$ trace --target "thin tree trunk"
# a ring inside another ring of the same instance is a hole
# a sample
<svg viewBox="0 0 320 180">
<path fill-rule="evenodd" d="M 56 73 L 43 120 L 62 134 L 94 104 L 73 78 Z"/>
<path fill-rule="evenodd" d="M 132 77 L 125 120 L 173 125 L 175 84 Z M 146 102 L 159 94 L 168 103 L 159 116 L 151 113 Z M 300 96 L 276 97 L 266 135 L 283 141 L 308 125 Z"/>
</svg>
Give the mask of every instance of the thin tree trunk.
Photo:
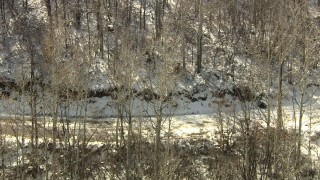
<svg viewBox="0 0 320 180">
<path fill-rule="evenodd" d="M 80 29 L 81 27 L 81 11 L 80 0 L 77 0 L 76 5 L 76 10 L 74 18 L 75 18 L 76 29 Z"/>
<path fill-rule="evenodd" d="M 58 131 L 57 126 L 58 108 L 59 99 L 58 89 L 57 85 L 53 84 L 52 83 L 53 91 L 53 97 L 51 113 L 52 119 L 52 141 L 53 146 L 52 151 L 52 179 L 57 179 L 57 162 L 56 145 L 57 133 Z M 55 82 L 56 81 L 57 75 L 57 63 L 55 60 L 52 64 L 51 69 L 52 67 L 52 78 Z"/>
<path fill-rule="evenodd" d="M 304 112 L 303 113 L 304 109 L 304 96 L 305 92 L 304 94 L 304 89 L 301 88 L 300 92 L 301 94 L 300 93 L 301 98 L 300 96 L 299 109 L 299 117 L 298 124 L 299 122 L 298 129 L 298 142 L 297 151 L 298 149 L 297 156 L 297 169 L 299 172 L 300 168 L 301 151 L 302 137 L 302 120 Z M 302 83 L 304 83 L 303 81 Z"/>
<path fill-rule="evenodd" d="M 146 30 L 146 0 L 143 0 L 143 29 Z"/>
<path fill-rule="evenodd" d="M 116 124 L 116 130 L 115 134 L 116 142 L 116 148 L 119 148 L 119 120 L 120 122 L 119 116 L 120 112 L 119 111 L 119 107 L 118 109 L 118 114 Z"/>
<path fill-rule="evenodd" d="M 82 157 L 82 153 L 81 148 L 83 151 L 81 144 L 81 137 L 83 134 L 81 133 L 81 129 L 82 125 L 80 120 L 77 130 L 77 134 L 76 149 L 75 166 L 75 179 L 84 179 L 83 174 L 84 173 L 83 171 L 84 167 L 82 167 L 81 158 L 79 157 Z M 83 102 L 80 102 L 79 118 L 83 116 Z M 84 118 L 82 118 L 82 122 L 84 122 Z"/>
<path fill-rule="evenodd" d="M 160 178 L 160 147 L 161 141 L 160 137 L 161 133 L 162 115 L 162 112 L 159 112 L 158 116 L 157 114 L 156 127 L 156 134 L 155 149 L 154 153 L 155 157 L 154 166 L 154 180 L 159 180 Z"/>
<path fill-rule="evenodd" d="M 143 162 L 143 154 L 142 147 L 143 149 L 142 145 L 143 139 L 142 133 L 142 129 L 143 113 L 143 100 L 140 105 L 140 113 L 138 129 L 138 162 L 139 164 Z M 140 177 L 144 176 L 142 174 L 141 168 L 138 169 L 139 177 Z"/>
<path fill-rule="evenodd" d="M 22 135 L 21 139 L 22 137 L 21 144 L 21 167 L 24 167 L 25 165 L 25 148 L 24 150 L 25 144 L 25 120 L 26 122 L 25 115 L 25 95 L 23 92 L 22 97 L 23 110 L 22 115 Z M 25 172 L 26 171 L 22 170 L 21 179 L 24 180 L 25 178 Z M 22 91 L 24 91 L 23 89 Z"/>
<path fill-rule="evenodd" d="M 2 20 L 1 24 L 4 24 L 5 20 L 5 0 L 1 0 L 0 3 L 1 18 L 1 22 Z"/>
<path fill-rule="evenodd" d="M 6 29 L 6 20 L 5 5 L 5 0 L 1 0 L 0 3 L 1 19 L 1 29 L 0 29 L 2 36 L 2 41 L 5 42 L 5 37 L 6 31 L 5 33 Z"/>
<path fill-rule="evenodd" d="M 283 85 L 283 71 L 284 61 L 282 60 L 280 60 L 280 64 L 278 78 L 278 88 L 277 106 L 277 110 L 276 129 L 274 147 L 275 153 L 281 152 L 281 145 L 282 147 L 281 138 L 281 133 L 283 129 L 283 119 L 282 110 L 283 102 L 282 104 L 283 93 L 283 89 L 282 91 Z M 277 158 L 280 156 L 276 157 L 275 158 L 276 163 L 274 168 L 275 172 L 275 175 L 279 175 L 280 170 L 281 172 L 280 165 L 280 159 Z"/>
<path fill-rule="evenodd" d="M 83 151 L 86 147 L 87 143 L 87 139 L 86 135 L 87 129 L 86 130 L 87 124 L 87 107 L 88 103 L 87 105 L 88 100 L 87 95 L 88 97 L 87 90 L 85 90 L 84 99 L 83 101 L 84 105 L 83 103 L 84 109 L 83 124 L 83 133 L 82 138 L 83 136 L 83 143 L 82 141 L 83 147 Z"/>
<path fill-rule="evenodd" d="M 31 44 L 29 49 L 31 61 L 30 66 L 31 70 L 30 71 L 30 77 L 31 77 L 29 90 L 31 97 L 31 104 L 30 102 L 31 108 L 31 112 L 32 126 L 32 130 L 31 139 L 32 147 L 37 147 L 38 141 L 37 143 L 38 134 L 37 127 L 36 108 L 36 98 L 35 79 L 35 67 L 34 52 L 33 45 Z"/>
<path fill-rule="evenodd" d="M 29 90 L 28 90 L 31 97 L 30 107 L 31 113 L 32 130 L 31 133 L 31 140 L 32 152 L 34 155 L 32 161 L 34 167 L 36 167 L 37 171 L 39 171 L 38 160 L 38 130 L 37 113 L 36 109 L 37 101 L 36 82 L 35 71 L 35 51 L 34 46 L 30 38 L 31 37 L 28 37 L 29 45 L 28 49 L 30 53 L 30 83 Z"/>
<path fill-rule="evenodd" d="M 68 152 L 70 151 L 68 142 L 70 137 L 69 136 L 68 120 L 67 118 L 68 116 L 67 111 L 66 113 L 69 100 L 69 94 L 67 91 L 67 94 L 66 101 L 64 105 L 63 110 L 64 113 L 61 112 L 61 118 L 63 121 L 63 138 L 64 143 L 63 160 L 63 166 L 64 178 L 65 180 L 67 179 L 68 169 Z"/>
<path fill-rule="evenodd" d="M 0 125 L 0 135 L 1 133 L 0 141 L 0 145 L 1 159 L 2 175 L 2 180 L 6 179 L 5 178 L 4 176 L 5 174 L 5 162 L 4 164 L 5 158 L 5 152 L 4 148 L 6 147 L 6 135 L 3 136 L 3 128 L 1 123 Z M 15 136 L 18 137 L 18 135 Z M 18 148 L 18 143 L 17 146 Z M 18 152 L 17 150 L 16 152 Z"/>
<path fill-rule="evenodd" d="M 271 74 L 272 67 L 270 49 L 270 41 L 268 41 L 268 71 L 267 76 L 268 76 L 267 95 L 267 136 L 266 155 L 266 175 L 269 177 L 271 177 L 272 171 L 272 167 L 271 160 L 272 156 L 271 141 L 272 141 L 270 128 L 271 120 L 271 106 L 272 108 L 271 99 L 271 88 L 272 72 Z"/>
<path fill-rule="evenodd" d="M 156 38 L 154 39 L 159 40 L 161 39 L 162 29 L 162 25 L 161 18 L 162 20 L 161 16 L 162 17 L 161 13 L 162 15 L 161 10 L 161 3 L 160 1 L 162 0 L 156 0 L 155 13 L 155 24 Z"/>
<path fill-rule="evenodd" d="M 52 157 L 52 178 L 54 179 L 58 178 L 56 176 L 58 170 L 57 169 L 57 157 L 58 159 L 56 152 L 56 143 L 58 130 L 57 128 L 57 124 L 58 104 L 58 95 L 56 94 L 54 98 L 53 105 L 53 117 L 52 122 L 53 120 L 52 135 L 53 142 Z"/>
<path fill-rule="evenodd" d="M 46 111 L 47 105 L 45 102 L 43 109 L 43 135 L 44 133 L 43 137 L 44 141 L 45 149 L 48 149 L 48 143 L 47 132 L 47 128 L 46 124 L 47 122 L 46 115 Z M 45 177 L 47 177 L 44 179 L 48 180 L 49 178 L 49 163 L 47 159 L 45 162 L 45 169 L 46 169 L 45 173 Z M 49 152 L 47 151 L 45 151 L 45 158 L 49 157 Z"/>
<path fill-rule="evenodd" d="M 57 1 L 59 0 L 56 0 L 54 1 L 55 5 L 54 3 L 55 8 L 55 12 L 54 10 L 55 16 L 55 25 L 58 26 L 59 24 L 59 15 L 58 10 L 59 12 L 58 8 L 59 10 L 59 3 Z"/>
<path fill-rule="evenodd" d="M 131 161 L 132 161 L 131 157 L 131 153 L 132 137 L 132 124 L 131 107 L 131 103 L 129 103 L 128 118 L 128 126 L 127 143 L 127 160 L 126 164 L 127 166 L 126 175 L 126 179 L 129 180 L 131 179 L 131 172 L 132 170 L 131 163 L 132 165 Z M 129 98 L 131 98 L 130 96 Z"/>
<path fill-rule="evenodd" d="M 115 31 L 114 50 L 114 56 L 112 68 L 109 69 L 112 69 L 114 77 L 116 74 L 116 63 L 119 62 L 120 58 L 119 59 L 120 54 L 119 49 L 119 40 L 120 36 L 119 32 L 120 33 L 118 29 L 120 29 L 119 25 L 118 27 L 119 22 L 118 15 L 118 6 L 117 2 L 115 2 L 114 13 L 115 18 L 114 23 L 115 27 L 114 28 L 118 30 Z"/>
<path fill-rule="evenodd" d="M 302 37 L 303 44 L 302 45 L 302 56 L 301 65 L 300 69 L 302 77 L 300 84 L 300 93 L 299 112 L 299 118 L 298 137 L 298 145 L 297 150 L 298 148 L 297 159 L 297 169 L 299 172 L 300 168 L 301 153 L 302 135 L 302 122 L 304 111 L 304 99 L 307 80 L 307 76 L 308 76 L 306 72 L 308 67 L 306 53 L 306 32 L 305 28 L 303 28 Z M 312 124 L 308 125 L 311 126 L 311 125 Z"/>
<path fill-rule="evenodd" d="M 182 62 L 183 68 L 185 71 L 186 67 L 186 41 L 184 33 L 183 32 L 182 43 L 181 49 L 182 57 Z"/>
<path fill-rule="evenodd" d="M 99 39 L 99 47 L 102 60 L 103 58 L 104 60 L 104 40 L 103 40 L 104 38 L 103 27 L 101 13 L 101 4 L 100 0 L 98 0 L 97 15 L 97 27 Z"/>
<path fill-rule="evenodd" d="M 200 73 L 202 68 L 202 39 L 203 34 L 202 30 L 203 22 L 203 14 L 202 9 L 203 3 L 202 5 L 203 0 L 200 0 L 199 9 L 199 23 L 198 27 L 197 44 L 197 66 L 196 73 Z"/>
<path fill-rule="evenodd" d="M 283 128 L 282 105 L 283 89 L 282 91 L 283 85 L 283 69 L 284 63 L 281 59 L 282 62 L 280 62 L 279 74 L 278 85 L 279 90 L 278 95 L 278 104 L 277 108 L 278 106 L 277 113 L 277 121 L 276 126 L 277 130 L 282 130 Z"/>
<path fill-rule="evenodd" d="M 52 27 L 52 11 L 51 0 L 46 0 L 46 7 L 48 16 L 49 22 L 50 27 Z"/>
<path fill-rule="evenodd" d="M 132 12 L 133 4 L 132 0 L 126 0 L 128 1 L 127 4 L 128 2 L 127 7 L 127 26 L 129 27 L 131 23 L 132 19 Z"/>
<path fill-rule="evenodd" d="M 63 7 L 63 20 L 64 34 L 65 48 L 67 52 L 69 48 L 68 45 L 68 40 L 67 36 L 68 32 L 67 25 L 68 21 L 67 23 L 67 1 L 69 0 L 64 0 L 62 1 Z"/>
<path fill-rule="evenodd" d="M 145 27 L 146 23 L 146 0 L 140 0 L 140 6 L 139 13 L 139 17 L 140 27 L 139 25 L 140 30 L 145 30 L 146 26 Z"/>
<path fill-rule="evenodd" d="M 142 0 L 140 0 L 140 4 L 139 13 L 139 30 L 142 30 L 142 23 L 143 25 L 142 18 L 142 8 L 143 10 Z"/>
</svg>

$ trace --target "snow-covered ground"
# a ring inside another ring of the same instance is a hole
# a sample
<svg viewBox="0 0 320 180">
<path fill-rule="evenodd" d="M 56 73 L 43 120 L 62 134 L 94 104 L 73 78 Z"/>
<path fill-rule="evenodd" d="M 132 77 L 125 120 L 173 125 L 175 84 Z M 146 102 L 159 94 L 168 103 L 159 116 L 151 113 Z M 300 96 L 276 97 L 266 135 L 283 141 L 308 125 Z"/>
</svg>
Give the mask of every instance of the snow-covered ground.
<svg viewBox="0 0 320 180">
<path fill-rule="evenodd" d="M 127 88 L 132 88 L 134 93 L 130 94 L 126 90 L 119 95 L 117 90 L 110 91 L 108 95 L 70 100 L 69 104 L 64 100 L 60 100 L 58 110 L 59 120 L 71 120 L 70 127 L 76 129 L 86 120 L 87 133 L 93 135 L 87 145 L 99 148 L 108 142 L 116 134 L 116 123 L 119 116 L 119 107 L 123 104 L 125 117 L 128 111 L 133 118 L 133 130 L 139 131 L 139 123 L 143 124 L 142 135 L 151 139 L 154 135 L 154 123 L 161 108 L 163 119 L 162 136 L 164 141 L 168 135 L 169 131 L 174 140 L 182 144 L 188 139 L 206 139 L 216 146 L 221 146 L 222 131 L 235 138 L 241 134 L 241 125 L 244 119 L 250 117 L 250 128 L 259 131 L 264 131 L 267 126 L 266 92 L 267 88 L 266 71 L 262 60 L 254 59 L 240 53 L 236 54 L 233 48 L 227 44 L 220 46 L 217 36 L 217 25 L 213 23 L 214 32 L 211 32 L 208 24 L 204 23 L 203 28 L 205 40 L 203 58 L 204 65 L 201 73 L 195 74 L 195 49 L 190 41 L 186 51 L 187 67 L 181 72 L 175 69 L 182 59 L 174 52 L 162 52 L 165 47 L 173 44 L 180 48 L 179 37 L 175 39 L 178 43 L 172 43 L 170 38 L 164 40 L 164 47 L 148 47 L 157 59 L 157 65 L 148 65 L 146 54 L 134 55 L 121 52 L 121 57 L 124 63 L 119 65 L 119 73 L 114 76 L 109 60 L 109 56 L 113 56 L 113 52 L 102 59 L 98 52 L 91 52 L 94 57 L 86 57 L 86 51 L 88 39 L 88 34 L 84 29 L 76 31 L 71 22 L 67 22 L 70 44 L 75 43 L 81 57 L 76 57 L 75 61 L 68 59 L 68 55 L 57 53 L 57 59 L 66 62 L 61 63 L 61 74 L 67 73 L 60 79 L 63 88 L 64 83 L 68 85 L 65 90 L 80 87 L 93 92 L 111 90 L 116 87 L 129 84 Z M 302 117 L 302 153 L 318 163 L 320 159 L 320 104 L 319 75 L 316 70 L 307 82 L 312 86 L 307 88 Z M 22 125 L 22 117 L 30 118 L 30 97 L 4 87 L 2 91 L 0 103 L 0 111 L 1 125 L 4 129 L 1 135 L 2 139 L 6 141 L 8 148 L 12 148 L 22 141 L 21 132 L 17 131 Z M 0 45 L 0 66 L 1 78 L 8 79 L 22 79 L 22 70 L 29 69 L 28 53 L 20 38 L 23 37 L 14 32 L 15 23 L 16 19 L 12 18 L 9 23 L 8 34 L 9 40 L 6 47 Z M 298 85 L 290 85 L 284 82 L 283 112 L 284 128 L 289 131 L 298 129 L 299 107 L 300 94 Z M 37 100 L 37 110 L 39 124 L 44 131 L 52 129 L 52 120 L 54 108 L 53 95 L 46 91 L 41 93 Z M 30 0 L 30 19 L 40 24 L 48 23 L 44 1 L 38 0 Z M 277 116 L 277 89 L 276 65 L 270 79 L 274 79 L 270 92 L 271 126 L 275 127 Z M 146 22 L 150 32 L 145 31 L 147 40 L 152 39 L 152 31 L 154 27 L 154 13 L 152 5 L 148 3 Z M 114 45 L 114 34 L 110 33 L 105 40 L 112 52 Z M 190 36 L 196 35 L 197 21 L 191 18 L 190 31 Z M 64 46 L 57 37 L 62 38 L 63 30 L 56 28 L 56 46 Z M 88 58 L 92 67 L 86 68 L 87 74 L 83 73 L 81 67 Z M 309 9 L 313 18 L 319 17 L 319 9 L 313 7 Z M 235 71 L 225 62 L 230 53 L 233 57 L 233 64 Z M 133 5 L 136 14 L 139 14 L 140 4 L 136 0 Z M 93 15 L 89 16 L 92 26 L 96 27 L 97 22 Z M 110 18 L 105 27 L 113 27 L 114 19 Z M 5 166 L 13 166 L 17 164 L 15 157 Z M 171 8 L 177 7 L 177 1 L 168 1 Z M 26 146 L 31 142 L 28 134 L 24 140 Z M 58 130 L 63 132 L 63 123 L 58 122 Z M 32 122 L 25 120 L 25 126 L 30 127 Z M 83 82 L 78 80 L 82 77 L 89 76 Z M 4 97 L 3 92 L 9 92 L 9 97 Z M 83 18 L 82 26 L 85 27 L 86 18 Z M 40 137 L 38 142 L 43 143 L 45 139 Z M 42 66 L 38 72 L 47 71 Z M 159 101 L 164 95 L 169 99 Z M 53 142 L 50 135 L 46 140 Z M 214 50 L 220 48 L 221 52 Z M 121 79 L 117 82 L 118 75 Z M 92 37 L 96 36 L 93 31 Z M 132 95 L 126 99 L 128 94 Z M 121 98 L 126 100 L 121 102 Z M 61 141 L 62 136 L 57 142 Z"/>
</svg>

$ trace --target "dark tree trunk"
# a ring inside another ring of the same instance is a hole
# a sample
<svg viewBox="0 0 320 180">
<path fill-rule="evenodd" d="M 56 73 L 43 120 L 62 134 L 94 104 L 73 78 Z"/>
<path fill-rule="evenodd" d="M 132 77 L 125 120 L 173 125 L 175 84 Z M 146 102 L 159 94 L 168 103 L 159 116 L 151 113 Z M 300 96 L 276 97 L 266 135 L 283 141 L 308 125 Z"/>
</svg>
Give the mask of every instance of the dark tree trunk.
<svg viewBox="0 0 320 180">
<path fill-rule="evenodd" d="M 38 131 L 37 112 L 36 110 L 37 106 L 37 95 L 36 84 L 37 86 L 35 70 L 36 69 L 35 54 L 36 52 L 35 45 L 32 41 L 30 35 L 28 35 L 28 51 L 30 54 L 30 85 L 29 83 L 27 87 L 30 96 L 30 100 L 31 120 L 32 125 L 31 136 L 31 142 L 32 152 L 34 155 L 32 161 L 33 162 L 35 166 L 38 162 Z M 38 166 L 37 169 L 38 171 Z"/>
<path fill-rule="evenodd" d="M 161 31 L 162 27 L 161 16 L 161 3 L 160 1 L 162 0 L 156 0 L 155 13 L 155 24 L 156 36 L 156 40 L 160 40 L 161 38 Z"/>
<path fill-rule="evenodd" d="M 80 0 L 77 0 L 77 7 L 75 15 L 75 25 L 77 29 L 80 29 L 81 27 L 81 13 L 80 4 Z"/>
<path fill-rule="evenodd" d="M 143 29 L 146 30 L 146 0 L 143 0 Z"/>
<path fill-rule="evenodd" d="M 48 16 L 50 29 L 52 29 L 52 11 L 51 0 L 46 0 L 46 7 Z"/>
<path fill-rule="evenodd" d="M 196 65 L 197 63 L 196 67 L 197 65 L 196 73 L 200 73 L 200 72 L 202 68 L 202 43 L 203 35 L 202 31 L 203 19 L 202 4 L 202 0 L 200 0 L 199 9 L 199 24 L 198 29 L 197 46 L 197 60 Z"/>
<path fill-rule="evenodd" d="M 5 0 L 1 0 L 0 3 L 1 18 L 1 23 L 2 25 L 5 21 Z"/>
<path fill-rule="evenodd" d="M 30 82 L 30 86 L 31 102 L 31 109 L 32 127 L 32 139 L 31 137 L 32 142 L 32 146 L 38 147 L 38 131 L 36 113 L 36 98 L 37 100 L 36 93 L 36 87 L 35 89 L 36 84 L 35 79 L 36 81 L 35 74 L 35 67 L 34 52 L 34 48 L 32 47 L 30 47 L 31 58 L 30 67 L 30 75 L 31 79 Z M 31 45 L 29 46 L 34 46 L 32 45 Z"/>
<path fill-rule="evenodd" d="M 140 24 L 140 30 L 144 29 L 145 31 L 146 16 L 146 0 L 140 0 L 140 7 L 139 14 L 140 18 L 139 16 Z"/>
<path fill-rule="evenodd" d="M 52 14 L 51 0 L 46 0 L 46 5 L 48 17 L 51 18 Z"/>
<path fill-rule="evenodd" d="M 100 0 L 98 0 L 97 15 L 97 27 L 99 39 L 99 47 L 102 60 L 104 57 L 104 42 L 103 40 L 104 36 L 103 31 L 103 27 L 101 13 L 101 4 Z"/>
<path fill-rule="evenodd" d="M 282 90 L 283 86 L 283 70 L 284 62 L 280 62 L 279 76 L 278 79 L 279 77 L 278 84 L 279 89 L 278 96 L 278 105 L 277 116 L 277 120 L 276 127 L 279 132 L 282 130 L 283 126 L 282 111 L 282 100 L 283 94 Z"/>
<path fill-rule="evenodd" d="M 142 1 L 140 0 L 140 4 L 139 13 L 139 28 L 141 31 L 142 27 L 142 10 L 143 8 Z"/>
<path fill-rule="evenodd" d="M 1 19 L 1 29 L 0 29 L 2 32 L 2 41 L 5 42 L 5 31 L 6 23 L 5 8 L 5 0 L 1 0 L 0 3 Z"/>
<path fill-rule="evenodd" d="M 154 171 L 154 178 L 155 180 L 159 180 L 160 178 L 160 155 L 161 157 L 160 153 L 161 137 L 160 139 L 161 131 L 162 115 L 161 111 L 157 118 L 156 125 L 156 132 L 155 149 L 155 154 Z"/>
</svg>

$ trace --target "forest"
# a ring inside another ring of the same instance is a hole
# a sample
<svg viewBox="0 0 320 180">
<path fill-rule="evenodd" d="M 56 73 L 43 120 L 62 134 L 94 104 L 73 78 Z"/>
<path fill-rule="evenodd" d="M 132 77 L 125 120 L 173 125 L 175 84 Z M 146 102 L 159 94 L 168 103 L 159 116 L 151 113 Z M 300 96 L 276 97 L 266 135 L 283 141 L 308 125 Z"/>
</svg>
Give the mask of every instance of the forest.
<svg viewBox="0 0 320 180">
<path fill-rule="evenodd" d="M 287 179 L 320 179 L 320 0 L 21 0 L 0 0 L 0 179 L 53 179 L 76 179 L 177 180 L 184 179 L 215 180 L 236 179 L 250 180 Z"/>
</svg>

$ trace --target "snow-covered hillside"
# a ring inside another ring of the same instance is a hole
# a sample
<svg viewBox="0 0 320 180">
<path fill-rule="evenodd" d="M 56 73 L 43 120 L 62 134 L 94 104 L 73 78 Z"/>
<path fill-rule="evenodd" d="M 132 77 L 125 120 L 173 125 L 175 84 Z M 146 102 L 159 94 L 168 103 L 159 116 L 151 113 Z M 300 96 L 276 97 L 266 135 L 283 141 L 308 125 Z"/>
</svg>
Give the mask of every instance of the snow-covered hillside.
<svg viewBox="0 0 320 180">
<path fill-rule="evenodd" d="M 1 0 L 0 5 L 0 97 L 1 132 L 0 149 L 1 153 L 0 174 L 5 179 L 123 179 L 305 179 L 319 178 L 320 136 L 320 84 L 319 80 L 320 34 L 320 14 L 319 1 L 280 1 L 170 0 L 84 0 L 32 0 L 10 1 Z"/>
</svg>

